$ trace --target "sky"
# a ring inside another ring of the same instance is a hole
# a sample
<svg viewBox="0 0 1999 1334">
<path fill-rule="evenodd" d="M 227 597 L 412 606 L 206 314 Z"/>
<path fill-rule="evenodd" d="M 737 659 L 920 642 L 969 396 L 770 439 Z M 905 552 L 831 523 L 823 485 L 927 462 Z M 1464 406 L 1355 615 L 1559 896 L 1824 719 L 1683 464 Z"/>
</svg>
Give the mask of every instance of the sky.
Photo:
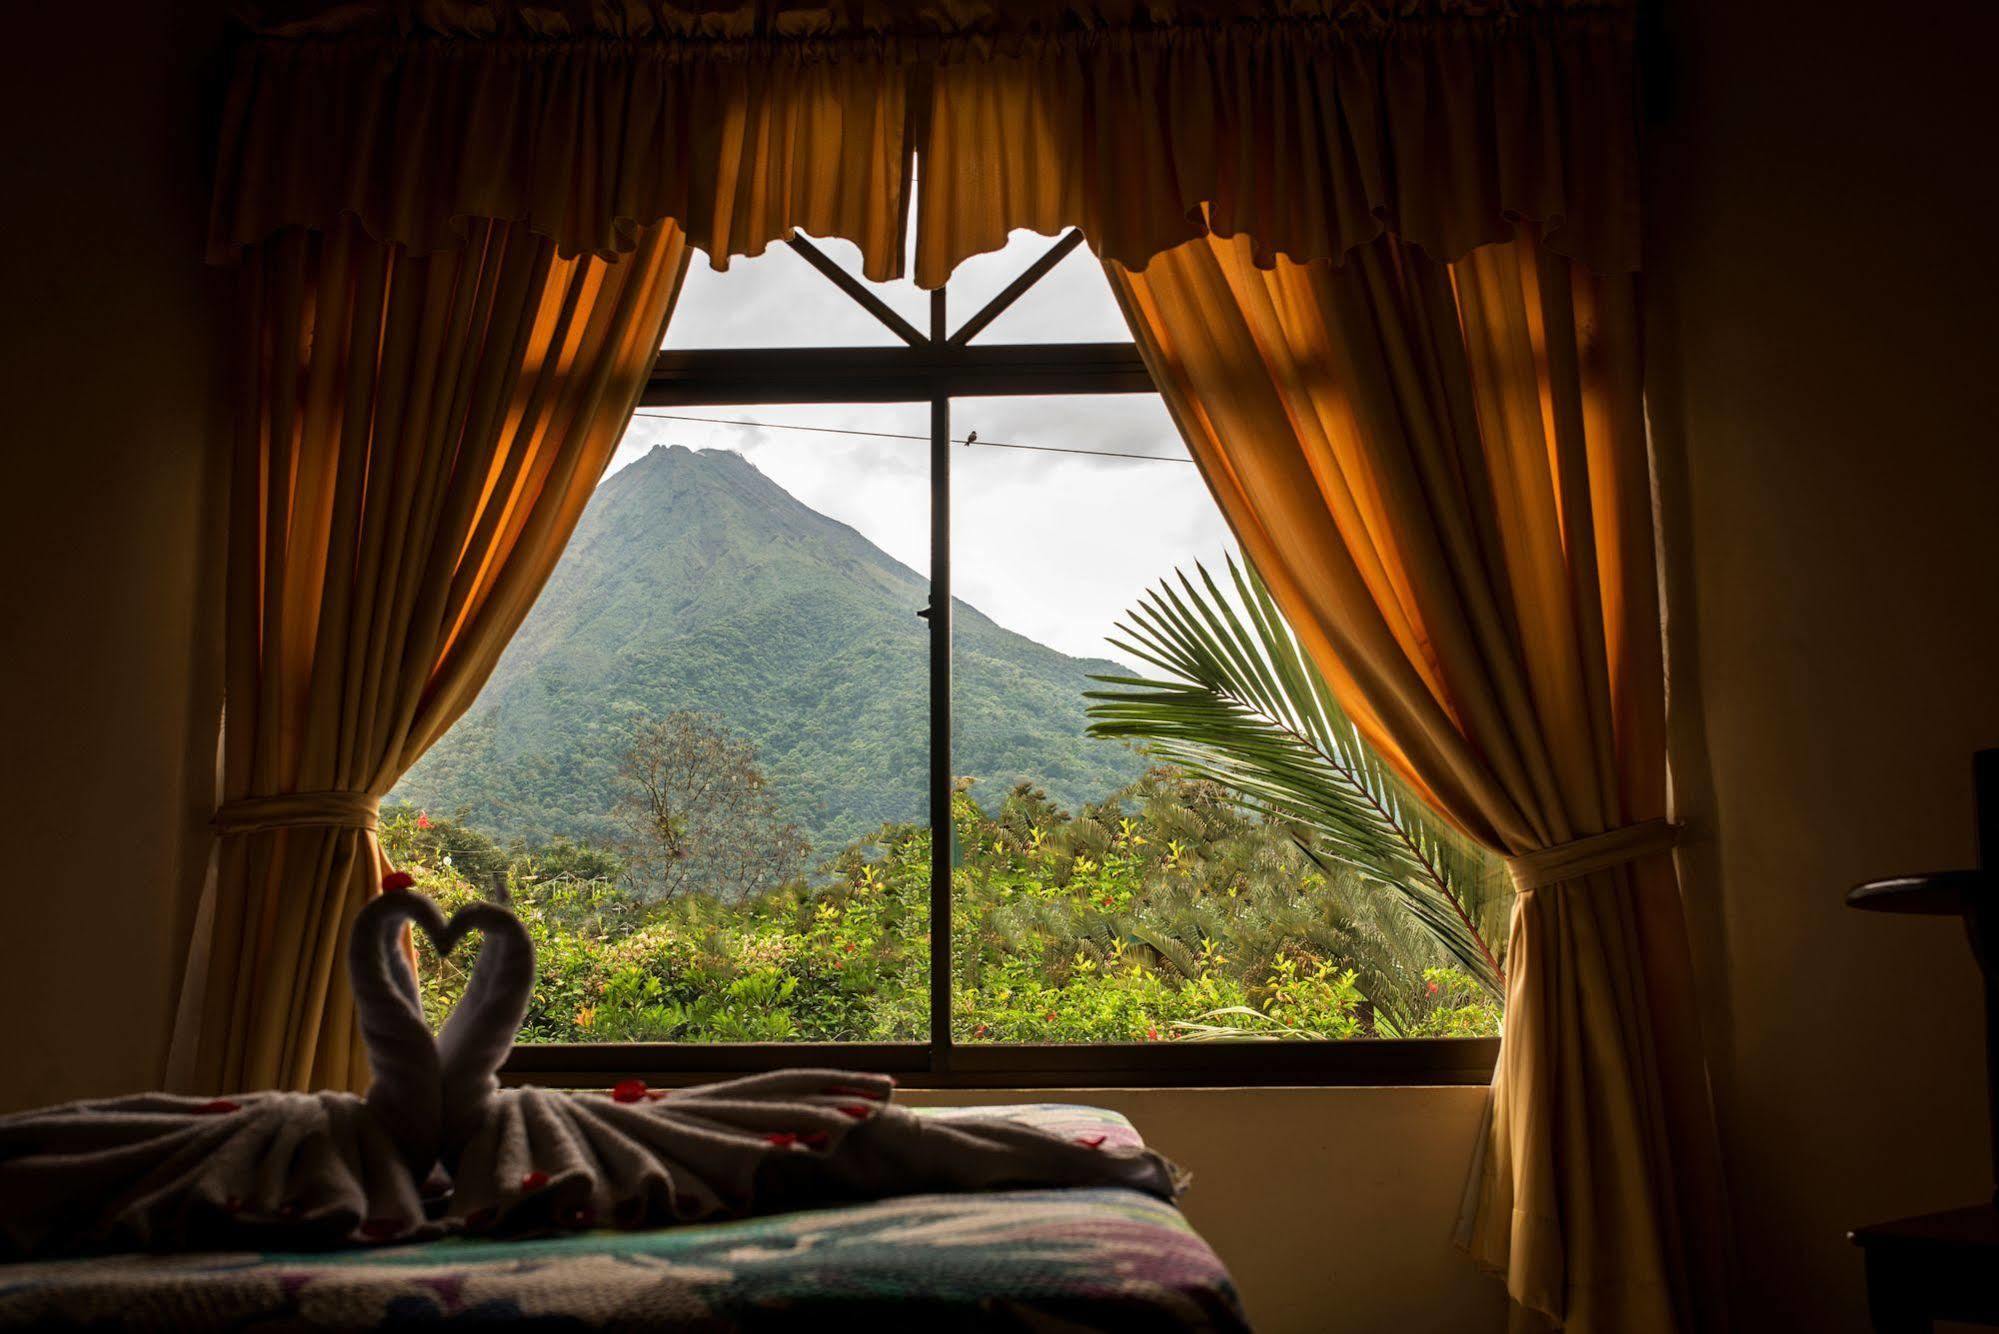
<svg viewBox="0 0 1999 1334">
<path fill-rule="evenodd" d="M 1196 560 L 1216 565 L 1233 542 L 1157 394 L 954 399 L 951 435 L 990 441 L 1150 455 L 1162 462 L 969 446 L 953 450 L 953 592 L 1001 625 L 1075 656 L 1124 658 L 1104 638 L 1142 591 Z M 640 409 L 611 465 L 613 472 L 660 444 L 735 450 L 805 504 L 852 526 L 888 553 L 920 572 L 929 570 L 928 404 L 914 403 Z M 777 245 L 756 259 L 738 259 L 718 274 L 697 254 L 665 340 L 666 348 L 895 345 L 897 338 L 784 245 Z M 979 342 L 1124 341 L 1130 337 L 1100 268 L 1085 248 L 1078 248 L 977 338 Z M 1019 231 L 1004 250 L 969 260 L 954 274 L 948 289 L 954 327 L 1050 245 L 1050 239 Z M 917 327 L 927 327 L 927 296 L 905 280 L 871 287 Z M 914 435 L 907 441 L 781 429 L 801 425 Z M 820 247 L 857 275 L 858 251 L 831 239 Z M 678 418 L 726 418 L 727 424 Z"/>
</svg>

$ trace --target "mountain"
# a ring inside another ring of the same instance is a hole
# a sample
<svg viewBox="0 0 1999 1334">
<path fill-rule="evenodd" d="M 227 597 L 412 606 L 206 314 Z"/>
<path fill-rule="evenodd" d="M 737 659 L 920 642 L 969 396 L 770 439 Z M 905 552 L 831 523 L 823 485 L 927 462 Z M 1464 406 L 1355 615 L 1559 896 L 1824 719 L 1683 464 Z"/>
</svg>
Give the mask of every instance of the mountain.
<svg viewBox="0 0 1999 1334">
<path fill-rule="evenodd" d="M 473 707 L 403 780 L 387 799 L 447 814 L 463 809 L 469 822 L 502 838 L 611 837 L 618 751 L 631 717 L 684 709 L 712 713 L 757 747 L 772 791 L 822 856 L 889 820 L 920 819 L 927 810 L 927 627 L 916 613 L 928 602 L 928 581 L 875 546 L 854 529 L 805 506 L 734 452 L 659 447 L 601 483 L 556 571 Z M 1005 629 L 962 601 L 954 602 L 954 767 L 986 799 L 1027 778 L 1067 805 L 1102 797 L 1137 776 L 1142 762 L 1121 745 L 1086 738 L 1083 694 L 1092 673 L 1124 671 L 1109 661 L 1073 658 Z"/>
</svg>

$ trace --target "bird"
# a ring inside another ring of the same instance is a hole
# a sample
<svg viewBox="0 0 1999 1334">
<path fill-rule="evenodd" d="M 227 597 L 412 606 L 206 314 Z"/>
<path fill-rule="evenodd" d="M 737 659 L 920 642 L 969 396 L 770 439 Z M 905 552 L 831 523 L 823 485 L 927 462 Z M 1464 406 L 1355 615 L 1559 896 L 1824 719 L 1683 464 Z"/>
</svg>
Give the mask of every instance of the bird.
<svg viewBox="0 0 1999 1334">
<path fill-rule="evenodd" d="M 976 443 L 978 438 L 978 432 L 975 430 L 969 432 L 962 443 L 968 447 Z"/>
</svg>

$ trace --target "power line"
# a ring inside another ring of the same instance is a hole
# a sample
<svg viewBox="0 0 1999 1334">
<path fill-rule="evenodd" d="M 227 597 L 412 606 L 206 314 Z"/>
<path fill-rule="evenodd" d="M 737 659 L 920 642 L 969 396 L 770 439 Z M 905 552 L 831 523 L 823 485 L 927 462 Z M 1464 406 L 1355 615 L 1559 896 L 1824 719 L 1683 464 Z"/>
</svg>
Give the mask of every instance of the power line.
<svg viewBox="0 0 1999 1334">
<path fill-rule="evenodd" d="M 783 430 L 917 441 L 927 441 L 932 437 L 923 435 L 797 424 L 760 422 L 639 410 L 635 415 L 660 419 L 727 425 L 745 428 Z M 992 448 L 1118 458 L 1155 462 L 1192 463 L 1193 459 L 1126 452 L 1004 442 L 977 439 L 975 430 L 969 437 L 952 439 L 951 443 L 978 448 Z"/>
</svg>

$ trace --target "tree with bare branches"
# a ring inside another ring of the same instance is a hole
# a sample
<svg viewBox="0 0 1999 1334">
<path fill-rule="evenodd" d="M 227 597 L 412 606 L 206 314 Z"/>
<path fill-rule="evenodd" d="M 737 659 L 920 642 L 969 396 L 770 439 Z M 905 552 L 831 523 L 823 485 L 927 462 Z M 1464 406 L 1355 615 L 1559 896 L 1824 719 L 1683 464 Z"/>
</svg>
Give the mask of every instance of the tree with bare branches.
<svg viewBox="0 0 1999 1334">
<path fill-rule="evenodd" d="M 632 889 L 647 899 L 670 899 L 697 893 L 730 903 L 778 886 L 801 874 L 810 847 L 795 825 L 785 819 L 762 774 L 754 744 L 735 736 L 719 717 L 677 710 L 662 717 L 641 716 L 631 724 L 619 762 L 620 797 L 613 810 L 625 832 L 619 848 Z"/>
</svg>

